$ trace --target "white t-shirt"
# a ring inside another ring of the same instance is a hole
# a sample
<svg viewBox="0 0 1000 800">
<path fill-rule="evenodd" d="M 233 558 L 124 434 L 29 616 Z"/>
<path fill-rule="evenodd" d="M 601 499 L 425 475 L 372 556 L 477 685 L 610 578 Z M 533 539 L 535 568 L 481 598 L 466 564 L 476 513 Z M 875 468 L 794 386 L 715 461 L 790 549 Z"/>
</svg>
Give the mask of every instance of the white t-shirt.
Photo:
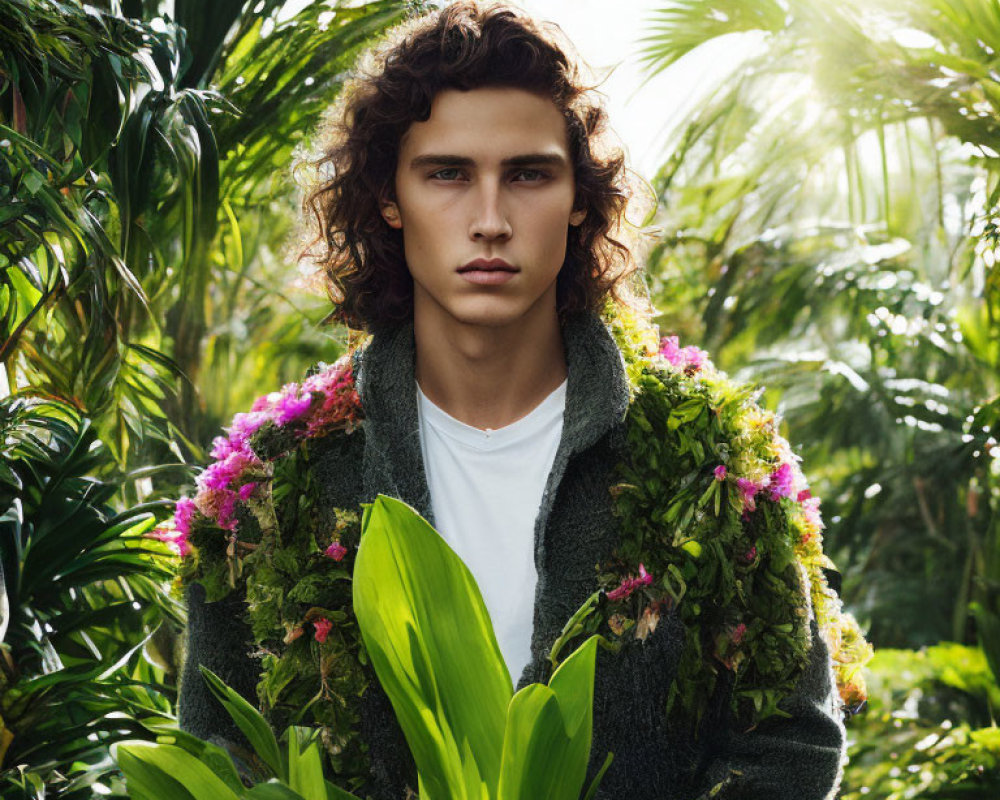
<svg viewBox="0 0 1000 800">
<path fill-rule="evenodd" d="M 436 529 L 467 565 L 479 585 L 503 655 L 515 686 L 529 660 L 537 573 L 534 558 L 534 528 L 542 496 L 561 436 L 566 393 L 566 381 L 525 417 L 497 430 L 483 430 L 462 423 L 433 404 L 417 387 L 421 443 Z"/>
</svg>

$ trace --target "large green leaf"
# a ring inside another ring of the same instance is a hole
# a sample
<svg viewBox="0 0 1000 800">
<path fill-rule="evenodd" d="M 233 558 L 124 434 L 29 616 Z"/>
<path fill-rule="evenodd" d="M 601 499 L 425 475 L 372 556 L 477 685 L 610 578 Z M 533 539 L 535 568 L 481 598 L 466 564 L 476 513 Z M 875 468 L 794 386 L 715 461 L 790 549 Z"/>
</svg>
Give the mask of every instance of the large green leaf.
<svg viewBox="0 0 1000 800">
<path fill-rule="evenodd" d="M 293 726 L 285 732 L 288 739 L 288 783 L 290 788 L 307 800 L 327 800 L 326 784 L 323 777 L 322 763 L 319 746 L 315 738 L 315 733 L 309 729 Z"/>
<path fill-rule="evenodd" d="M 253 748 L 279 779 L 288 781 L 288 767 L 281 755 L 273 730 L 260 713 L 240 695 L 228 686 L 217 676 L 202 665 L 199 669 L 214 695 L 224 707 L 247 738 Z"/>
<path fill-rule="evenodd" d="M 239 795 L 232 790 L 228 784 L 192 754 L 174 745 L 141 743 L 118 746 L 118 762 L 130 785 L 134 782 L 139 791 L 148 796 L 160 800 L 238 800 Z"/>
<path fill-rule="evenodd" d="M 484 602 L 471 573 L 431 526 L 406 504 L 380 495 L 365 511 L 361 543 L 355 567 L 353 593 L 355 611 L 375 670 L 394 708 L 416 762 L 427 800 L 486 798 L 498 782 L 506 711 L 512 692 L 511 681 L 498 646 Z"/>
<path fill-rule="evenodd" d="M 546 686 L 532 684 L 519 691 L 511 701 L 508 711 L 498 795 L 499 800 L 531 800 L 540 796 L 552 800 L 577 800 L 584 783 L 591 748 L 594 669 L 598 637 L 592 636 L 559 667 Z"/>
</svg>

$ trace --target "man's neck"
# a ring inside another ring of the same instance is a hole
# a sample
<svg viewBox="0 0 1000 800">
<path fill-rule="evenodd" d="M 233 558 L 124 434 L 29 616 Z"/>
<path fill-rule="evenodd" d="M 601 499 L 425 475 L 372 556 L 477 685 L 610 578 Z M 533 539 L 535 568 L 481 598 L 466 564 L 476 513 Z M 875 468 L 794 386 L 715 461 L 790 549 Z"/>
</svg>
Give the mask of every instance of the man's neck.
<svg viewBox="0 0 1000 800">
<path fill-rule="evenodd" d="M 471 426 L 483 429 L 498 429 L 526 416 L 565 381 L 567 373 L 564 349 L 557 315 L 553 309 L 551 314 L 536 314 L 520 320 L 517 325 L 494 327 L 467 325 L 440 316 L 415 314 L 416 376 L 419 386 L 428 399 L 451 416 Z"/>
</svg>

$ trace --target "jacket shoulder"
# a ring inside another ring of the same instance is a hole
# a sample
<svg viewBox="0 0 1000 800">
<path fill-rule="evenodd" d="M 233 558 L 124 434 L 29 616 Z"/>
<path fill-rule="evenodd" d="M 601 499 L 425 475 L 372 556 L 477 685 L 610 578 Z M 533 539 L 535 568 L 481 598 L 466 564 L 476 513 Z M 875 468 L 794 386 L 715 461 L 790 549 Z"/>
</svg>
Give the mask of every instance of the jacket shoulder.
<svg viewBox="0 0 1000 800">
<path fill-rule="evenodd" d="M 710 661 L 735 673 L 738 693 L 758 707 L 771 708 L 795 681 L 808 661 L 812 641 L 807 620 L 814 616 L 833 659 L 839 692 L 846 706 L 854 706 L 865 697 L 862 669 L 872 650 L 825 577 L 833 565 L 823 552 L 820 501 L 811 491 L 798 457 L 780 431 L 780 418 L 758 402 L 762 390 L 733 380 L 715 367 L 706 352 L 695 346 L 681 347 L 677 336 L 659 337 L 658 333 L 631 337 L 632 347 L 624 347 L 632 395 L 626 426 L 628 446 L 616 492 L 616 505 L 627 529 L 642 530 L 643 546 L 635 546 L 625 573 L 652 563 L 660 568 L 654 580 L 666 586 L 677 604 L 698 609 L 690 621 L 700 632 Z"/>
<path fill-rule="evenodd" d="M 335 477 L 349 474 L 344 470 L 331 473 L 330 465 L 337 462 L 337 455 L 358 450 L 353 434 L 359 430 L 363 414 L 355 385 L 350 353 L 331 365 L 318 365 L 305 379 L 258 398 L 249 411 L 237 413 L 223 435 L 212 441 L 211 461 L 196 479 L 194 496 L 179 498 L 172 521 L 158 529 L 156 537 L 167 542 L 182 557 L 181 580 L 186 583 L 199 582 L 205 586 L 209 602 L 222 598 L 234 587 L 241 556 L 279 526 L 282 501 L 296 484 L 298 462 L 315 454 L 328 480 L 315 483 L 315 488 L 333 490 L 333 498 L 344 504 L 351 498 L 353 483 L 349 476 L 339 489 Z"/>
</svg>

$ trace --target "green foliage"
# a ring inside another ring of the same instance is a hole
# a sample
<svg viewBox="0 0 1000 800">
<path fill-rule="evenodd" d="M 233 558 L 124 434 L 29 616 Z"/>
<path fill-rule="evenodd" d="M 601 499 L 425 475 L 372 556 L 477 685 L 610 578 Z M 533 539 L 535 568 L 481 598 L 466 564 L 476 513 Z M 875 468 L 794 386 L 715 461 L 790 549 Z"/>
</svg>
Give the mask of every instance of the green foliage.
<svg viewBox="0 0 1000 800">
<path fill-rule="evenodd" d="M 107 756 L 108 743 L 141 733 L 140 717 L 170 712 L 174 691 L 164 684 L 165 672 L 174 670 L 170 662 L 154 666 L 155 644 L 178 618 L 178 609 L 163 587 L 172 572 L 163 548 L 142 535 L 155 524 L 156 503 L 117 515 L 108 503 L 120 491 L 116 481 L 98 481 L 91 474 L 109 459 L 89 421 L 66 404 L 28 400 L 14 396 L 0 401 L 0 448 L 3 454 L 0 478 L 0 559 L 6 586 L 5 634 L 0 649 L 0 762 L 4 769 L 19 765 L 36 765 L 34 782 L 58 780 L 64 798 L 90 798 L 90 787 L 114 769 Z M 10 786 L 33 783 L 9 771 L 0 780 Z"/>
<path fill-rule="evenodd" d="M 141 221 L 148 215 L 167 215 L 174 204 L 185 205 L 201 236 L 212 235 L 219 175 L 207 116 L 223 102 L 212 92 L 178 90 L 168 70 L 180 60 L 180 32 L 174 25 L 157 29 L 133 20 L 84 9 L 81 5 L 37 0 L 3 0 L 0 11 L 0 202 L 5 208 L 0 235 L 0 357 L 10 383 L 30 386 L 30 391 L 71 400 L 91 417 L 119 463 L 148 436 L 163 438 L 169 430 L 162 405 L 177 369 L 163 352 L 162 333 L 148 306 L 157 296 L 150 269 L 159 255 Z"/>
<path fill-rule="evenodd" d="M 309 138 L 339 91 L 357 52 L 404 15 L 405 4 L 396 0 L 347 5 L 307 4 L 290 16 L 279 0 L 254 4 L 177 2 L 174 20 L 163 18 L 157 3 L 125 2 L 125 11 L 89 9 L 76 0 L 3 0 L 0 4 L 0 203 L 0 354 L 10 384 L 26 385 L 29 391 L 70 399 L 90 416 L 119 463 L 161 462 L 168 447 L 200 450 L 232 407 L 246 405 L 262 371 L 277 383 L 340 347 L 316 330 L 329 305 L 323 295 L 292 286 L 286 257 L 298 187 L 290 174 L 290 164 L 310 146 Z"/>
<path fill-rule="evenodd" d="M 321 750 L 316 731 L 293 726 L 288 728 L 282 738 L 288 745 L 281 749 L 269 725 L 260 713 L 210 671 L 203 668 L 202 673 L 214 693 L 242 730 L 272 775 L 267 782 L 245 787 L 236 767 L 226 750 L 165 726 L 153 729 L 159 733 L 156 742 L 124 743 L 116 748 L 116 759 L 126 777 L 130 797 L 134 800 L 294 800 L 345 800 L 356 797 L 325 780 L 323 775 Z"/>
<path fill-rule="evenodd" d="M 709 345 L 721 366 L 766 386 L 813 471 L 826 507 L 828 549 L 845 573 L 844 596 L 878 644 L 913 647 L 945 638 L 970 641 L 980 634 L 988 651 L 997 653 L 997 560 L 994 556 L 998 532 L 998 429 L 990 401 L 1000 395 L 1000 349 L 997 338 L 1000 295 L 995 264 L 1000 192 L 1000 84 L 996 82 L 995 4 L 981 0 L 822 3 L 794 0 L 777 13 L 771 0 L 739 3 L 688 0 L 665 5 L 646 51 L 652 69 L 661 69 L 684 53 L 708 43 L 746 45 L 742 63 L 706 90 L 702 103 L 677 131 L 656 182 L 666 234 L 650 258 L 653 298 L 671 327 Z M 969 619 L 970 600 L 994 616 Z"/>
<path fill-rule="evenodd" d="M 672 694 L 683 712 L 697 719 L 714 691 L 716 676 L 725 668 L 735 672 L 737 697 L 763 717 L 777 713 L 778 700 L 789 693 L 807 656 L 810 640 L 805 592 L 792 544 L 798 536 L 781 505 L 762 500 L 745 525 L 740 519 L 745 506 L 735 480 L 764 470 L 764 478 L 779 465 L 768 427 L 750 422 L 755 412 L 749 388 L 686 378 L 683 373 L 649 372 L 640 377 L 629 417 L 629 456 L 619 469 L 616 508 L 626 535 L 617 555 L 625 566 L 643 562 L 658 584 L 642 592 L 637 614 L 634 601 L 626 604 L 623 616 L 637 619 L 649 602 L 665 595 L 680 613 L 689 639 Z M 727 482 L 716 480 L 712 471 L 722 463 L 733 473 Z M 734 639 L 734 631 L 740 624 L 744 633 Z"/>
<path fill-rule="evenodd" d="M 177 486 L 178 467 L 151 468 L 144 465 L 203 458 L 202 449 L 231 404 L 243 404 L 263 379 L 269 384 L 296 373 L 339 345 L 318 334 L 315 323 L 327 312 L 324 298 L 302 300 L 289 291 L 284 254 L 297 187 L 282 175 L 340 89 L 356 52 L 403 15 L 403 3 L 308 4 L 289 17 L 283 3 L 177 0 L 168 19 L 154 0 L 88 5 L 78 0 L 0 0 L 0 394 L 16 393 L 2 408 L 13 460 L 3 467 L 2 544 L 13 618 L 2 670 L 0 757 L 6 749 L 4 780 L 26 798 L 58 789 L 68 797 L 83 796 L 112 769 L 106 745 L 124 735 L 138 735 L 136 716 L 171 713 L 173 693 L 173 637 L 163 622 L 181 614 L 163 592 L 171 573 L 157 562 L 165 549 L 141 537 L 163 506 L 150 501 Z M 320 588 L 304 586 L 296 601 L 318 603 Z M 65 459 L 65 475 L 51 474 L 48 461 Z M 115 517 L 109 505 L 135 509 Z M 40 418 L 25 422 L 25 408 Z"/>
<path fill-rule="evenodd" d="M 992 721 L 1000 704 L 1000 691 L 981 650 L 951 643 L 945 643 L 919 651 L 879 649 L 871 666 L 869 711 L 854 721 L 849 730 L 850 759 L 842 788 L 842 800 L 924 798 L 979 798 L 995 796 L 1000 790 L 1000 731 Z"/>
<path fill-rule="evenodd" d="M 594 664 L 598 637 L 591 637 L 559 666 L 546 686 L 534 683 L 515 694 L 478 587 L 469 570 L 426 521 L 402 502 L 381 495 L 366 510 L 354 577 L 354 607 L 372 663 L 394 708 L 417 765 L 421 796 L 433 800 L 460 798 L 519 800 L 541 797 L 577 800 L 584 782 L 591 744 Z"/>
<path fill-rule="evenodd" d="M 594 672 L 597 637 L 592 637 L 561 664 L 547 685 L 532 684 L 515 695 L 484 604 L 471 572 L 426 522 L 402 502 L 380 496 L 366 511 L 363 536 L 355 570 L 354 605 L 374 667 L 396 711 L 418 766 L 422 798 L 472 797 L 505 800 L 578 800 L 590 755 Z M 246 737 L 268 775 L 268 782 L 245 788 L 230 757 L 221 749 L 175 730 L 160 728 L 156 743 L 127 743 L 117 747 L 117 758 L 133 800 L 210 800 L 221 798 L 340 800 L 355 797 L 324 779 L 318 731 L 292 726 L 285 731 L 286 749 L 281 748 L 268 722 L 256 709 L 204 667 L 201 674 Z M 594 796 L 603 768 L 585 796 L 589 800 Z"/>
</svg>

